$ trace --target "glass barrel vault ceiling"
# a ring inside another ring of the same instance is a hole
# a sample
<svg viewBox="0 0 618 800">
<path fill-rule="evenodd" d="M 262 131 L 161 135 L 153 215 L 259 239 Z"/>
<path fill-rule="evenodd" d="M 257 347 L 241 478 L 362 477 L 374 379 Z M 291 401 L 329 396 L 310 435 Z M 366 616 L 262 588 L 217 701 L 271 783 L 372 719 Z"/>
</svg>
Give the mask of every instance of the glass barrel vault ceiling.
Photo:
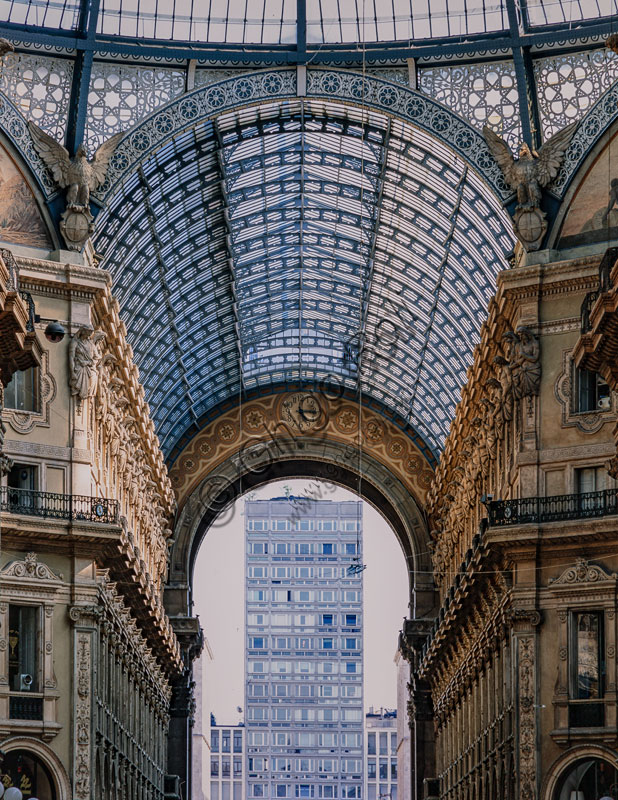
<svg viewBox="0 0 618 800">
<path fill-rule="evenodd" d="M 306 35 L 308 44 L 331 44 L 363 42 L 415 41 L 507 31 L 510 26 L 508 7 L 510 2 L 520 16 L 519 24 L 532 28 L 550 25 L 574 25 L 587 20 L 597 21 L 617 13 L 616 0 L 500 0 L 335 0 L 306 0 Z M 154 40 L 238 44 L 289 45 L 297 40 L 297 0 L 122 0 L 100 0 L 96 28 L 99 35 Z M 74 31 L 79 27 L 81 3 L 77 0 L 0 0 L 0 21 L 13 24 Z"/>
<path fill-rule="evenodd" d="M 409 423 L 435 455 L 441 448 L 499 269 L 513 244 L 509 219 L 475 174 L 445 146 L 406 123 L 378 113 L 318 100 L 291 100 L 225 113 L 177 136 L 142 165 L 112 197 L 97 223 L 96 251 L 106 254 L 101 265 L 110 270 L 164 452 L 169 456 L 179 439 L 201 422 L 216 405 L 247 390 L 277 388 L 302 380 L 310 387 L 322 380 L 339 384 L 381 403 L 387 412 Z"/>
</svg>

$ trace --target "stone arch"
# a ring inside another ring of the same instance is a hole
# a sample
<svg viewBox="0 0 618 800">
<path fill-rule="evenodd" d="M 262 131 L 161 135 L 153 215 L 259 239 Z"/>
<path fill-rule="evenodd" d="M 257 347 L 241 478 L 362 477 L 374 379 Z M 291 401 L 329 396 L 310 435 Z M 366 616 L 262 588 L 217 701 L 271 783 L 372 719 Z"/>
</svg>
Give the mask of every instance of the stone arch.
<svg viewBox="0 0 618 800">
<path fill-rule="evenodd" d="M 16 750 L 28 750 L 38 757 L 46 766 L 53 778 L 58 795 L 58 800 L 72 800 L 73 794 L 69 777 L 60 759 L 55 752 L 39 740 L 25 736 L 15 736 L 4 740 L 2 743 L 2 750 L 7 753 Z"/>
<path fill-rule="evenodd" d="M 547 771 L 543 781 L 540 796 L 541 800 L 553 800 L 558 781 L 567 768 L 577 761 L 588 758 L 598 758 L 618 767 L 618 760 L 616 756 L 616 751 L 599 744 L 583 744 L 572 747 L 555 759 Z"/>
<path fill-rule="evenodd" d="M 605 119 L 603 125 L 595 118 L 589 125 L 585 125 L 588 115 L 582 120 L 574 137 L 577 147 L 578 160 L 573 164 L 568 182 L 564 187 L 559 208 L 548 241 L 548 248 L 560 249 L 576 246 L 585 242 L 569 241 L 569 221 L 572 217 L 581 190 L 592 176 L 594 169 L 608 165 L 599 163 L 606 151 L 609 159 L 609 148 L 618 149 L 618 85 L 609 89 L 603 97 L 594 105 L 589 114 L 595 111 L 600 115 L 599 103 L 611 92 L 616 104 L 616 116 Z M 608 233 L 599 231 L 600 236 L 599 241 L 607 241 Z M 566 154 L 567 158 L 571 152 L 570 147 Z M 562 173 L 558 176 L 557 181 L 561 181 Z M 618 177 L 618 173 L 609 177 Z"/>
<path fill-rule="evenodd" d="M 157 109 L 127 133 L 118 146 L 110 164 L 105 184 L 93 196 L 103 205 L 122 181 L 134 172 L 142 161 L 167 144 L 178 134 L 200 123 L 231 110 L 302 97 L 308 100 L 323 100 L 375 110 L 406 121 L 438 140 L 457 154 L 476 171 L 500 201 L 505 201 L 512 194 L 480 131 L 439 101 L 410 88 L 371 76 L 344 70 L 307 67 L 303 73 L 294 68 L 269 69 L 222 80 L 194 90 L 173 100 Z"/>
<path fill-rule="evenodd" d="M 408 563 L 411 616 L 422 616 L 432 609 L 434 602 L 429 539 L 423 511 L 425 496 L 433 475 L 430 463 L 407 434 L 377 413 L 351 405 L 348 401 L 324 403 L 324 422 L 319 431 L 295 431 L 278 416 L 283 394 L 254 400 L 217 418 L 188 444 L 169 471 L 178 499 L 178 512 L 170 558 L 170 570 L 165 595 L 167 611 L 172 616 L 190 614 L 193 565 L 202 539 L 218 515 L 244 492 L 275 480 L 294 477 L 314 477 L 356 490 L 384 516 L 395 532 Z"/>
</svg>

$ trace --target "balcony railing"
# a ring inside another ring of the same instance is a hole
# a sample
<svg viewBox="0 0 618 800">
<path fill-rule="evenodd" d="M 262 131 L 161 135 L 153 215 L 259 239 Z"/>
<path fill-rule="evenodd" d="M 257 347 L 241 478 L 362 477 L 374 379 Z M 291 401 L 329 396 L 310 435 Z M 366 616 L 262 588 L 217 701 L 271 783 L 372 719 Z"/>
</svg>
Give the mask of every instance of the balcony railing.
<svg viewBox="0 0 618 800">
<path fill-rule="evenodd" d="M 76 520 L 107 523 L 118 523 L 118 501 L 111 499 L 37 491 L 7 487 L 1 487 L 0 492 L 0 511 L 9 513 L 63 520 Z"/>
<path fill-rule="evenodd" d="M 565 520 L 592 518 L 618 514 L 618 489 L 609 489 L 602 491 L 543 497 L 536 497 L 499 501 L 492 501 L 489 505 L 489 526 L 519 525 L 529 523 L 542 523 Z"/>
<path fill-rule="evenodd" d="M 11 695 L 9 699 L 9 715 L 10 719 L 27 720 L 43 720 L 43 697 L 30 697 L 21 695 L 15 696 Z"/>
</svg>

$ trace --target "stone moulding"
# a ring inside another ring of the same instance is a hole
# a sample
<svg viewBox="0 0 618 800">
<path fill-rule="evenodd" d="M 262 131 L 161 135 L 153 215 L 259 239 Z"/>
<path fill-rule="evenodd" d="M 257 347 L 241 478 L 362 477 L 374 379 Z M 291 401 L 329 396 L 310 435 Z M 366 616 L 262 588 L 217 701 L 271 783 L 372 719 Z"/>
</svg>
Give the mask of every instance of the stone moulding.
<svg viewBox="0 0 618 800">
<path fill-rule="evenodd" d="M 593 564 L 582 558 L 576 561 L 575 565 L 568 568 L 557 578 L 550 579 L 549 584 L 550 587 L 571 586 L 574 584 L 596 584 L 610 581 L 614 582 L 618 581 L 618 574 L 614 573 L 609 573 L 600 565 Z"/>
</svg>

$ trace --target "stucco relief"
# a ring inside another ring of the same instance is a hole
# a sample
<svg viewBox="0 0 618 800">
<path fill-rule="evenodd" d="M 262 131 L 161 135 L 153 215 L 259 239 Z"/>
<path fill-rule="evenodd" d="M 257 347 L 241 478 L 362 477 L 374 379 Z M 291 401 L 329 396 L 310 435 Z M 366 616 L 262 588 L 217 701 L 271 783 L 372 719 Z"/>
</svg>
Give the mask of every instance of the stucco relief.
<svg viewBox="0 0 618 800">
<path fill-rule="evenodd" d="M 34 196 L 24 177 L 11 157 L 5 149 L 0 146 L 0 240 L 12 243 L 45 248 L 52 248 L 52 243 Z"/>
<path fill-rule="evenodd" d="M 596 433 L 607 422 L 615 421 L 618 411 L 618 395 L 612 391 L 610 398 L 610 406 L 606 409 L 599 409 L 589 412 L 577 412 L 576 388 L 574 384 L 575 369 L 573 363 L 571 350 L 564 350 L 562 356 L 562 371 L 558 376 L 554 385 L 554 394 L 562 410 L 562 427 L 575 427 L 585 433 Z"/>
<path fill-rule="evenodd" d="M 51 405 L 55 398 L 57 389 L 55 380 L 49 369 L 49 351 L 43 350 L 41 356 L 41 365 L 38 370 L 39 411 L 28 411 L 3 407 L 2 417 L 11 427 L 16 432 L 23 435 L 30 433 L 37 426 L 50 427 L 50 417 Z"/>
<path fill-rule="evenodd" d="M 235 453 L 246 466 L 250 464 L 252 451 L 257 446 L 262 453 L 265 447 L 271 447 L 274 460 L 288 451 L 274 442 L 293 439 L 293 447 L 304 437 L 322 438 L 341 443 L 342 464 L 348 459 L 352 468 L 358 462 L 350 455 L 358 452 L 359 446 L 393 471 L 417 499 L 422 503 L 433 478 L 433 472 L 427 460 L 405 433 L 384 418 L 364 408 L 360 409 L 348 402 L 320 400 L 324 407 L 318 426 L 295 426 L 293 422 L 283 422 L 280 411 L 283 395 L 276 395 L 248 402 L 227 412 L 200 432 L 183 451 L 170 470 L 170 476 L 180 507 L 207 471 L 212 472 L 217 466 Z"/>
</svg>

